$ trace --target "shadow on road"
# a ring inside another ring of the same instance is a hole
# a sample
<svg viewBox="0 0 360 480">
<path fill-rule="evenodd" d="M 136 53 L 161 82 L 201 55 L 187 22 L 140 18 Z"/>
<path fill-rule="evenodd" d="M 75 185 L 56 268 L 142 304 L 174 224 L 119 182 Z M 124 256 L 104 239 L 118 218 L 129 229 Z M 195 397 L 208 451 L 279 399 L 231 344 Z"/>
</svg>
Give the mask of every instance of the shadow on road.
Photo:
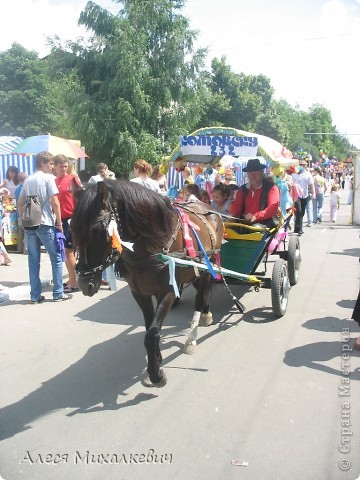
<svg viewBox="0 0 360 480">
<path fill-rule="evenodd" d="M 74 410 L 66 413 L 68 418 L 75 415 L 124 408 L 131 408 L 141 403 L 157 399 L 156 391 L 141 393 L 129 399 L 127 391 L 133 385 L 142 381 L 146 375 L 144 368 L 146 364 L 144 341 L 144 329 L 141 311 L 132 299 L 129 300 L 129 291 L 126 287 L 74 315 L 81 321 L 86 321 L 129 326 L 122 333 L 111 339 L 92 346 L 83 357 L 60 373 L 44 383 L 19 401 L 0 409 L 0 440 L 11 437 L 34 426 L 36 419 L 43 417 L 57 410 Z M 190 293 L 189 298 L 168 314 L 162 338 L 161 347 L 162 352 L 175 347 L 176 351 L 164 358 L 163 368 L 183 354 L 183 336 L 180 342 L 179 331 L 187 327 L 184 323 L 184 318 L 191 321 L 194 292 Z M 237 324 L 234 322 L 226 324 L 219 324 L 208 330 L 201 329 L 198 345 L 211 337 L 224 332 Z M 228 297 L 215 308 L 217 319 L 231 309 L 231 298 Z M 193 369 L 205 374 L 207 369 Z"/>
<path fill-rule="evenodd" d="M 334 341 L 330 342 L 317 342 L 299 347 L 289 350 L 285 353 L 284 362 L 287 365 L 293 367 L 305 367 L 318 370 L 322 372 L 342 377 L 344 377 L 344 373 L 341 369 L 341 357 L 343 342 L 339 341 Z M 326 362 L 334 358 L 338 358 L 339 364 L 339 369 L 325 365 L 319 362 Z M 347 377 L 351 380 L 360 380 L 360 370 L 351 371 Z"/>
<path fill-rule="evenodd" d="M 256 308 L 244 313 L 243 320 L 245 322 L 255 324 L 261 324 L 273 322 L 277 320 L 280 320 L 276 317 L 271 308 Z"/>
<path fill-rule="evenodd" d="M 349 249 L 346 249 L 342 251 L 335 251 L 329 252 L 330 254 L 335 255 L 343 255 L 356 257 L 360 257 L 360 249 L 358 248 L 353 248 Z"/>
<path fill-rule="evenodd" d="M 292 367 L 305 367 L 318 370 L 322 372 L 338 376 L 344 377 L 344 370 L 348 370 L 348 367 L 342 369 L 342 353 L 358 356 L 358 352 L 352 350 L 354 339 L 349 340 L 349 336 L 353 333 L 359 332 L 359 326 L 353 320 L 343 320 L 333 317 L 323 317 L 309 320 L 302 325 L 303 327 L 329 333 L 339 332 L 340 341 L 318 342 L 305 345 L 288 350 L 285 354 L 284 361 L 285 364 Z M 360 370 L 358 369 L 351 372 L 347 375 L 350 380 L 360 380 Z M 337 357 L 339 367 L 336 368 L 320 363 L 329 361 Z M 343 332 L 350 332 L 348 335 Z"/>
<path fill-rule="evenodd" d="M 311 319 L 301 325 L 305 328 L 326 332 L 332 332 L 336 331 L 340 334 L 343 328 L 348 328 L 350 332 L 359 332 L 360 330 L 358 324 L 352 320 L 348 319 L 348 320 L 341 319 L 334 317 L 325 317 L 321 318 Z"/>
<path fill-rule="evenodd" d="M 344 299 L 337 302 L 335 303 L 339 306 L 343 308 L 348 308 L 352 310 L 354 309 L 356 300 L 346 299 Z"/>
<path fill-rule="evenodd" d="M 59 409 L 77 409 L 77 413 L 84 412 L 102 403 L 102 409 L 113 409 L 119 395 L 127 397 L 125 391 L 134 383 L 138 381 L 145 364 L 142 333 L 134 333 L 135 327 L 129 327 L 127 330 L 114 338 L 93 346 L 87 352 L 81 359 L 51 379 L 43 383 L 42 386 L 19 401 L 0 410 L 1 427 L 0 439 L 8 438 L 31 427 L 31 423 L 37 419 Z M 154 398 L 145 396 L 138 399 L 137 403 Z M 138 355 L 139 350 L 144 355 Z M 132 354 L 128 352 L 137 352 Z"/>
</svg>

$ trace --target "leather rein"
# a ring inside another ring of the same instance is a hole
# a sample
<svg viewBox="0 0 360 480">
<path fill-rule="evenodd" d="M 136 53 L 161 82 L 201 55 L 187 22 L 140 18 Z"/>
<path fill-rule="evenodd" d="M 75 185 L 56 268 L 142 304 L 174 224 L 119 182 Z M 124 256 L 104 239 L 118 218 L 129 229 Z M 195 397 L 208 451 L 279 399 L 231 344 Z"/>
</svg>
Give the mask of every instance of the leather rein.
<svg viewBox="0 0 360 480">
<path fill-rule="evenodd" d="M 179 209 L 181 209 L 196 216 L 203 224 L 206 228 L 211 242 L 211 248 L 210 255 L 219 252 L 215 248 L 215 239 L 209 227 L 208 222 L 202 217 L 216 212 L 204 212 L 202 215 L 194 211 L 188 206 L 181 203 L 175 203 L 174 206 L 177 216 L 177 224 L 174 232 L 169 242 L 164 248 L 162 253 L 167 254 L 175 241 L 176 241 L 178 233 L 180 229 L 183 231 L 183 224 L 181 215 Z M 119 260 L 121 255 L 117 248 L 111 248 L 110 252 L 105 259 L 104 263 L 92 268 L 91 269 L 88 265 L 86 250 L 85 248 L 85 259 L 84 264 L 87 269 L 83 270 L 79 270 L 77 262 L 76 271 L 79 277 L 86 278 L 103 272 L 107 268 Z M 110 245 L 111 241 L 108 229 L 109 225 L 112 220 L 115 220 L 120 232 L 120 219 L 118 213 L 116 202 L 111 203 L 109 200 L 107 203 L 107 208 L 102 215 L 99 216 L 97 221 L 101 223 L 106 235 L 106 240 Z M 179 252 L 183 259 L 187 257 L 185 247 L 183 252 Z M 157 254 L 155 255 L 151 255 L 150 263 L 154 261 L 153 258 L 157 258 Z M 201 257 L 203 252 L 197 251 L 197 256 Z M 140 260 L 144 266 L 144 257 Z M 132 264 L 133 262 L 125 261 L 124 263 Z M 138 263 L 138 260 L 133 263 Z"/>
</svg>

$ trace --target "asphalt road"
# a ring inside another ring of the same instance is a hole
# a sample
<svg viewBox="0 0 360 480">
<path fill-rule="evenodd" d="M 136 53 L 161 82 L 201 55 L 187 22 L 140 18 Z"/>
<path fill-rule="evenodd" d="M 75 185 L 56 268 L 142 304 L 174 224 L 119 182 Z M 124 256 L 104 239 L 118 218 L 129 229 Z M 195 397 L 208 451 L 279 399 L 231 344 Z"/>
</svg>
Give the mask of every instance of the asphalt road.
<svg viewBox="0 0 360 480">
<path fill-rule="evenodd" d="M 215 324 L 201 329 L 196 353 L 190 357 L 182 353 L 187 326 L 192 314 L 194 291 L 190 288 L 185 291 L 180 305 L 172 310 L 163 329 L 161 344 L 168 384 L 162 390 L 143 386 L 145 364 L 144 331 L 141 315 L 125 282 L 118 281 L 118 292 L 101 291 L 92 299 L 76 293 L 71 301 L 60 303 L 46 302 L 40 305 L 29 305 L 26 294 L 0 306 L 1 395 L 0 472 L 4 480 L 123 479 L 140 480 L 152 478 L 159 480 L 192 479 L 225 480 L 353 480 L 360 476 L 360 354 L 352 350 L 353 341 L 360 333 L 359 326 L 350 319 L 359 285 L 360 228 L 349 225 L 350 206 L 342 205 L 337 225 L 327 221 L 307 229 L 301 239 L 302 265 L 298 284 L 291 289 L 288 308 L 284 317 L 275 319 L 271 309 L 271 290 L 256 292 L 248 287 L 230 287 L 247 309 L 244 315 L 239 314 L 222 285 L 215 286 L 212 307 Z M 14 264 L 21 262 L 26 272 L 26 256 L 14 256 Z M 4 269 L 13 267 L 0 267 L 0 283 L 4 284 Z M 52 297 L 48 288 L 45 296 Z"/>
</svg>

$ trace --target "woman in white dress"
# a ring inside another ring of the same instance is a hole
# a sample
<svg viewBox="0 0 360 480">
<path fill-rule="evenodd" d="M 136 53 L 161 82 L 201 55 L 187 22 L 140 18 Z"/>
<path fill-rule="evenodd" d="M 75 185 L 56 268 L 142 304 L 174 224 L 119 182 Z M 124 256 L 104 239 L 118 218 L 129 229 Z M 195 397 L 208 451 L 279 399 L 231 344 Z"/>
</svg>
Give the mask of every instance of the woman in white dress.
<svg viewBox="0 0 360 480">
<path fill-rule="evenodd" d="M 158 165 L 153 168 L 153 171 L 151 177 L 154 180 L 158 183 L 160 190 L 163 195 L 166 195 L 168 191 L 167 181 L 166 176 L 161 173 L 160 170 L 160 166 Z"/>
<path fill-rule="evenodd" d="M 141 185 L 158 193 L 162 193 L 161 192 L 158 182 L 149 177 L 152 175 L 152 166 L 143 159 L 139 159 L 135 161 L 134 170 L 135 178 L 131 179 L 132 182 L 137 183 Z"/>
</svg>

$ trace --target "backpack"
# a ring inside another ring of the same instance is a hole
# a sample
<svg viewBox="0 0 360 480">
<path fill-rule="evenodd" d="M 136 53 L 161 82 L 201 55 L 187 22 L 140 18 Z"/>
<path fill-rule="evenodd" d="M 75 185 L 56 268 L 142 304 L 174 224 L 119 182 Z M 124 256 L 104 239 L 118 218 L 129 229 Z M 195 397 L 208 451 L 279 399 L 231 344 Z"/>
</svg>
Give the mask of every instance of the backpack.
<svg viewBox="0 0 360 480">
<path fill-rule="evenodd" d="M 38 228 L 41 224 L 42 211 L 41 206 L 38 195 L 27 195 L 23 208 L 22 217 L 22 225 L 24 229 L 33 229 Z"/>
</svg>

